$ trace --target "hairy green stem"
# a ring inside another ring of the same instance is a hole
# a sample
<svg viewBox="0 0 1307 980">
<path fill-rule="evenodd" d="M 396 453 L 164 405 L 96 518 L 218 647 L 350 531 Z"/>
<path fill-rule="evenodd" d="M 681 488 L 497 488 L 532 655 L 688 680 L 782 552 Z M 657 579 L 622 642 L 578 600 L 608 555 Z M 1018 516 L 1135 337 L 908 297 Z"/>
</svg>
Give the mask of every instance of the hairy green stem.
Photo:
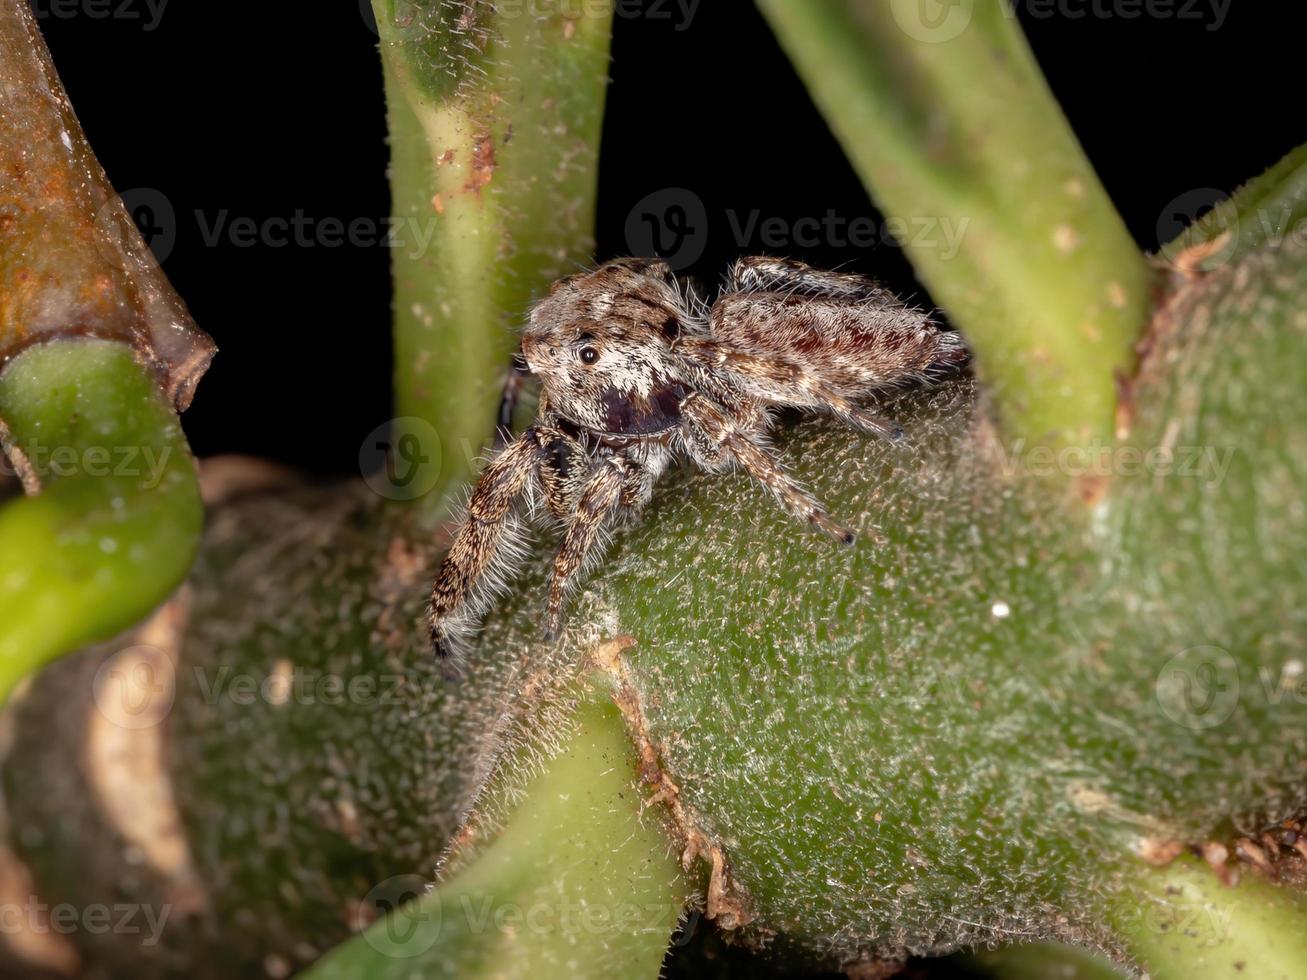
<svg viewBox="0 0 1307 980">
<path fill-rule="evenodd" d="M 1210 272 L 1259 248 L 1281 245 L 1292 236 L 1302 240 L 1307 227 L 1307 144 L 1296 148 L 1262 174 L 1246 183 L 1233 195 L 1189 226 L 1183 233 L 1160 249 L 1161 256 L 1185 271 Z M 1178 213 L 1177 219 L 1190 216 Z"/>
<path fill-rule="evenodd" d="M 1133 345 L 1149 315 L 1151 275 L 1041 76 L 1011 11 L 1002 0 L 947 5 L 908 0 L 758 0 L 868 189 L 902 230 L 908 255 L 921 278 L 975 347 L 980 375 L 990 384 L 1008 440 L 1073 445 L 1110 442 L 1114 432 L 1115 376 L 1133 366 Z"/>
<path fill-rule="evenodd" d="M 503 829 L 428 895 L 391 911 L 361 935 L 329 955 L 306 975 L 318 980 L 342 978 L 467 977 L 529 978 L 656 976 L 691 889 L 671 850 L 656 808 L 644 812 L 633 749 L 618 709 L 608 701 L 583 701 L 560 748 L 525 786 Z"/>
<path fill-rule="evenodd" d="M 445 493 L 473 475 L 478 455 L 492 433 L 501 386 L 516 344 L 515 330 L 531 301 L 553 280 L 591 260 L 599 139 L 604 103 L 612 10 L 605 4 L 573 5 L 553 0 L 529 5 L 450 4 L 426 0 L 375 0 L 388 93 L 394 209 L 400 231 L 394 247 L 397 444 L 408 496 L 426 496 L 438 518 Z"/>
<path fill-rule="evenodd" d="M 128 347 L 113 341 L 66 339 L 32 347 L 15 357 L 0 374 L 0 418 L 4 424 L 5 449 L 35 495 L 5 504 L 0 516 L 0 700 L 32 669 L 66 652 L 124 629 L 160 603 L 185 576 L 199 543 L 203 514 L 194 465 L 176 416 L 151 372 L 139 365 Z"/>
</svg>

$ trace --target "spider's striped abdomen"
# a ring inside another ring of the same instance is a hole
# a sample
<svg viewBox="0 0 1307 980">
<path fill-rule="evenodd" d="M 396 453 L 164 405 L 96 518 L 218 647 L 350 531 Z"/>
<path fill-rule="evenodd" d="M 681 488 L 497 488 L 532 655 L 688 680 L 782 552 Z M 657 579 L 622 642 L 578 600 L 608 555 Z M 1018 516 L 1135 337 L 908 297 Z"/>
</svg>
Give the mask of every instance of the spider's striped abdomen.
<svg viewBox="0 0 1307 980">
<path fill-rule="evenodd" d="M 942 331 L 924 312 L 908 307 L 879 289 L 860 296 L 817 297 L 795 293 L 751 292 L 726 294 L 711 308 L 710 327 L 714 339 L 747 354 L 790 362 L 807 370 L 847 397 L 857 397 L 888 386 L 934 378 L 966 363 L 969 354 L 957 334 Z"/>
</svg>

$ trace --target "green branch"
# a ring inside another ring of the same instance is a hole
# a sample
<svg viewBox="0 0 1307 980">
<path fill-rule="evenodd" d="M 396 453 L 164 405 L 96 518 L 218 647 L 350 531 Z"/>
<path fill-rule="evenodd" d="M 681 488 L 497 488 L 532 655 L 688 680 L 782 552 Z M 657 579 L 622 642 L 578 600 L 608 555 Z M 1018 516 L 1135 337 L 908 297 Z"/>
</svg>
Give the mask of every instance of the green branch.
<svg viewBox="0 0 1307 980">
<path fill-rule="evenodd" d="M 1292 235 L 1300 234 L 1307 216 L 1307 144 L 1296 148 L 1262 174 L 1250 181 L 1160 250 L 1162 257 L 1188 271 L 1209 272 L 1264 247 L 1281 245 Z"/>
<path fill-rule="evenodd" d="M 957 962 L 966 970 L 968 976 L 977 975 L 1002 980 L 1048 980 L 1053 977 L 1062 980 L 1124 980 L 1126 974 L 1104 957 L 1083 948 L 1051 942 L 1006 946 L 956 957 Z"/>
<path fill-rule="evenodd" d="M 316 980 L 425 977 L 561 978 L 656 977 L 691 890 L 671 850 L 657 809 L 642 810 L 644 794 L 636 775 L 636 759 L 620 713 L 610 701 L 582 703 L 571 723 L 571 731 L 556 753 L 522 789 L 519 805 L 511 809 L 503 829 L 472 855 L 457 854 L 458 870 L 424 897 L 395 909 L 357 938 L 327 956 L 306 975 Z M 481 817 L 505 803 L 482 800 L 477 812 Z M 529 758 L 538 748 L 525 744 L 519 754 Z M 499 795 L 520 798 L 510 791 Z"/>
<path fill-rule="evenodd" d="M 5 450 L 25 474 L 28 486 L 41 492 L 0 507 L 0 690 L 2 700 L 28 672 L 67 651 L 107 637 L 134 623 L 164 599 L 186 574 L 198 544 L 204 519 L 194 465 L 176 417 L 151 372 L 138 365 L 130 349 L 117 342 L 67 339 L 33 347 L 14 358 L 0 374 L 0 417 L 7 430 Z"/>
<path fill-rule="evenodd" d="M 591 261 L 599 142 L 605 95 L 611 11 L 606 5 L 549 2 L 492 9 L 492 5 L 375 0 L 388 93 L 394 213 L 399 221 L 394 253 L 397 440 L 417 435 L 422 451 L 405 454 L 421 461 L 411 483 L 414 496 L 426 495 L 437 517 L 445 493 L 473 475 L 477 456 L 492 433 L 501 386 L 516 346 L 516 330 L 531 301 L 553 280 Z"/>
<path fill-rule="evenodd" d="M 991 388 L 1008 439 L 1071 444 L 1112 440 L 1116 376 L 1133 365 L 1133 346 L 1151 310 L 1150 272 L 1052 97 L 1012 14 L 1000 0 L 979 0 L 974 4 L 926 4 L 916 0 L 758 0 L 871 194 L 905 232 L 907 253 L 919 275 L 977 351 L 978 369 Z M 926 16 L 933 8 L 942 15 L 936 22 Z"/>
<path fill-rule="evenodd" d="M 1136 877 L 1136 889 L 1119 900 L 1115 925 L 1119 935 L 1153 980 L 1240 980 L 1249 976 L 1264 980 L 1290 980 L 1301 976 L 1307 953 L 1302 923 L 1307 922 L 1307 898 L 1295 889 L 1272 885 L 1249 872 L 1234 886 L 1223 884 L 1212 870 L 1197 859 L 1183 858 L 1161 869 L 1141 866 Z"/>
</svg>

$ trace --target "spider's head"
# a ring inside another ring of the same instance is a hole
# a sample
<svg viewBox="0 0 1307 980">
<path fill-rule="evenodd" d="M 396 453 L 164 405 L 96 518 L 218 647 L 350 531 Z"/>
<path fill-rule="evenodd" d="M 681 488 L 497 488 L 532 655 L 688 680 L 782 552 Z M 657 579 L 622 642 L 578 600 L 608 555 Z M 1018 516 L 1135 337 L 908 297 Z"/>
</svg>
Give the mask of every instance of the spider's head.
<svg viewBox="0 0 1307 980">
<path fill-rule="evenodd" d="M 530 371 L 538 376 L 553 409 L 579 426 L 598 432 L 643 435 L 666 431 L 679 422 L 679 403 L 688 390 L 678 381 L 672 347 L 684 320 L 683 300 L 667 265 L 657 260 L 626 259 L 610 262 L 592 272 L 561 279 L 533 309 L 522 339 L 522 352 Z"/>
</svg>

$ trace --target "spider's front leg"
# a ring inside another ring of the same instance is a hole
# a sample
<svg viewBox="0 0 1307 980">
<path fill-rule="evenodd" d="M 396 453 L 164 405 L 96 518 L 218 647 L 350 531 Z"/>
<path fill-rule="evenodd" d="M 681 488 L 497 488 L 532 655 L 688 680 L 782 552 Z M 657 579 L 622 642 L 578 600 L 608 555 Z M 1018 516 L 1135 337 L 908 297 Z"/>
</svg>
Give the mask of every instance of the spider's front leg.
<svg viewBox="0 0 1307 980">
<path fill-rule="evenodd" d="M 825 509 L 787 473 L 779 461 L 771 453 L 738 427 L 727 412 L 701 395 L 691 394 L 681 405 L 687 443 L 700 461 L 714 467 L 733 461 L 771 491 L 783 507 L 796 517 L 820 529 L 833 538 L 845 544 L 853 544 L 855 533 L 830 519 Z"/>
<path fill-rule="evenodd" d="M 570 473 L 584 471 L 585 450 L 578 441 L 551 426 L 535 425 L 495 456 L 483 471 L 469 499 L 462 524 L 435 578 L 428 615 L 431 642 L 438 656 L 447 660 L 458 640 L 471 631 L 492 600 L 496 590 L 515 569 L 517 553 L 510 531 L 515 532 L 518 524 L 510 519 L 510 509 L 534 476 L 539 479 L 551 511 L 558 515 L 568 511 L 570 502 L 555 499 L 570 492 Z"/>
<path fill-rule="evenodd" d="M 601 531 L 619 507 L 638 509 L 648 498 L 659 468 L 636 458 L 635 454 L 619 453 L 604 460 L 588 479 L 580 492 L 571 521 L 566 530 L 554 560 L 550 586 L 545 633 L 552 642 L 561 634 L 564 616 L 564 607 L 569 589 L 591 555 Z"/>
</svg>

